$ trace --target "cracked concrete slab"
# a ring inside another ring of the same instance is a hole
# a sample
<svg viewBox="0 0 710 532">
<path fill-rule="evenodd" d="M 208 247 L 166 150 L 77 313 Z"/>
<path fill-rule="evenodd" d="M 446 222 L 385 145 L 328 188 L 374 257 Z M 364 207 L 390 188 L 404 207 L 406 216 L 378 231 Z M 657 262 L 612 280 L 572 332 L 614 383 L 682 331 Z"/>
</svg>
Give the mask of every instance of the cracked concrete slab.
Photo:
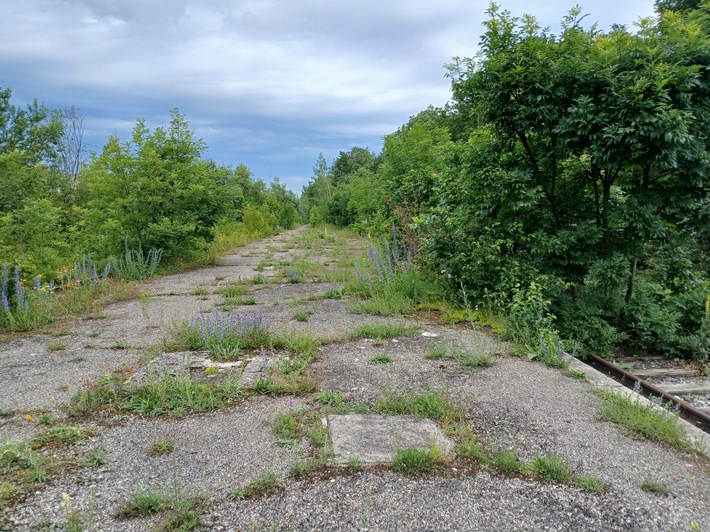
<svg viewBox="0 0 710 532">
<path fill-rule="evenodd" d="M 340 463 L 347 463 L 350 457 L 358 457 L 362 463 L 382 463 L 391 462 L 397 450 L 407 448 L 429 449 L 434 445 L 446 454 L 452 451 L 453 443 L 442 432 L 436 423 L 428 419 L 420 419 L 410 416 L 392 416 L 386 417 L 375 414 L 348 414 L 344 415 L 331 415 L 326 418 L 332 441 L 334 460 Z"/>
</svg>

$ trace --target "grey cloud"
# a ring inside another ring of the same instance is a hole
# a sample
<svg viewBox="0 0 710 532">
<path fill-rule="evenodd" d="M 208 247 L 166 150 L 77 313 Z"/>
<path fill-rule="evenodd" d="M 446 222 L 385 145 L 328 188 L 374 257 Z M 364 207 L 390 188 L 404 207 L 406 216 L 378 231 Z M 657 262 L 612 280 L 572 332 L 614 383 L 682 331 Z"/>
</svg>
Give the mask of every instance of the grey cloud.
<svg viewBox="0 0 710 532">
<path fill-rule="evenodd" d="M 27 101 L 35 96 L 53 107 L 77 106 L 85 113 L 97 146 L 114 132 L 126 137 L 138 116 L 147 118 L 151 128 L 165 122 L 169 108 L 178 107 L 210 145 L 209 155 L 223 163 L 247 163 L 261 177 L 288 176 L 291 183 L 299 174 L 305 180 L 319 151 L 330 157 L 357 144 L 379 150 L 382 138 L 429 104 L 443 105 L 450 96 L 442 65 L 455 55 L 474 55 L 487 2 L 452 0 L 158 0 L 5 0 L 0 21 L 0 69 L 3 73 L 2 85 L 13 89 L 16 98 Z M 613 21 L 627 23 L 652 11 L 652 0 L 634 0 L 622 4 L 598 0 L 585 8 L 606 27 Z M 516 15 L 528 10 L 538 16 L 542 24 L 554 26 L 569 8 L 540 0 L 503 2 Z"/>
</svg>

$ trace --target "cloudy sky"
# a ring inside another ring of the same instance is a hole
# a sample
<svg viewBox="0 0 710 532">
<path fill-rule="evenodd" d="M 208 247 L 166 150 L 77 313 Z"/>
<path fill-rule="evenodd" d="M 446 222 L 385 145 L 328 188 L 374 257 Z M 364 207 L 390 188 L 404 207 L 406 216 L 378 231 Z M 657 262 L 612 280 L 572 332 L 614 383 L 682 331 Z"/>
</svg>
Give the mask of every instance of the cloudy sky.
<svg viewBox="0 0 710 532">
<path fill-rule="evenodd" d="M 145 118 L 151 128 L 167 124 L 169 110 L 177 106 L 199 136 L 209 145 L 208 157 L 226 165 L 246 164 L 258 178 L 269 181 L 276 177 L 297 192 L 307 183 L 317 156 L 322 151 L 329 163 L 340 153 L 358 145 L 380 151 L 383 138 L 428 105 L 444 106 L 450 94 L 442 65 L 455 56 L 474 56 L 489 2 L 479 0 L 0 0 L 0 87 L 13 90 L 13 104 L 24 104 L 36 97 L 52 108 L 77 107 L 85 118 L 85 135 L 91 149 L 100 151 L 110 134 L 126 139 L 137 118 Z M 612 23 L 628 24 L 653 13 L 653 0 L 587 0 L 582 9 L 605 30 Z M 560 3 L 547 0 L 499 0 L 501 5 L 515 14 L 526 12 L 536 15 L 543 26 L 554 28 L 575 1 Z"/>
</svg>

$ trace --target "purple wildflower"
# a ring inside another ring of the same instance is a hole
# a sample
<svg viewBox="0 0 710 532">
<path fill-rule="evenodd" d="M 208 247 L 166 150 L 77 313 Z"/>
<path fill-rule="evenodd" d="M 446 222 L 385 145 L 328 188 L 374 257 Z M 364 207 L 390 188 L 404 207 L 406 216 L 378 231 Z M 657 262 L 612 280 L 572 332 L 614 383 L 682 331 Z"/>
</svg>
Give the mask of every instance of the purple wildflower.
<svg viewBox="0 0 710 532">
<path fill-rule="evenodd" d="M 24 287 L 23 287 L 20 276 L 19 267 L 16 266 L 14 271 L 15 291 L 15 297 L 17 310 L 20 311 L 28 312 L 29 308 L 29 304 L 26 299 Z"/>
<path fill-rule="evenodd" d="M 547 357 L 549 354 L 548 349 L 544 340 L 545 339 L 540 338 L 541 351 L 543 355 L 543 356 Z"/>
</svg>

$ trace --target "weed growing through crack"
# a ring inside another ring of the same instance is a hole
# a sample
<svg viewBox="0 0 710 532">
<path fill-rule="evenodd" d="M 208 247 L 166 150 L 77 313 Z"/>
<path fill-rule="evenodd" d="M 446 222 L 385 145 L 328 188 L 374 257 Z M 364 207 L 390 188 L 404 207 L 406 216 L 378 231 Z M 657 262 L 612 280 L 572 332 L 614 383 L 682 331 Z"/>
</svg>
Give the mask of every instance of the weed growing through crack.
<svg viewBox="0 0 710 532">
<path fill-rule="evenodd" d="M 194 319 L 190 324 L 176 327 L 172 330 L 176 345 L 180 345 L 190 350 L 208 349 L 213 358 L 230 360 L 240 356 L 240 349 L 256 348 L 270 345 L 272 338 L 268 319 L 260 313 L 252 315 L 221 313 L 217 308 L 210 313 L 204 313 Z"/>
<path fill-rule="evenodd" d="M 391 464 L 392 469 L 402 474 L 413 475 L 424 473 L 433 469 L 441 457 L 441 450 L 432 444 L 431 449 L 425 450 L 414 448 L 399 449 L 396 451 Z"/>
<path fill-rule="evenodd" d="M 232 298 L 247 295 L 251 289 L 248 285 L 241 283 L 234 283 L 220 291 L 220 294 L 225 298 Z"/>
<path fill-rule="evenodd" d="M 82 465 L 89 468 L 96 467 L 107 464 L 108 463 L 108 459 L 104 450 L 100 449 L 91 449 L 85 456 L 82 462 Z"/>
<path fill-rule="evenodd" d="M 201 382 L 193 380 L 188 374 L 176 375 L 152 375 L 145 383 L 138 385 L 127 384 L 125 371 L 104 375 L 97 383 L 86 386 L 72 397 L 68 410 L 70 416 L 84 415 L 101 408 L 108 408 L 117 411 L 126 411 L 145 415 L 180 414 L 213 410 L 234 402 L 244 396 L 236 379 L 227 378 L 220 382 Z"/>
<path fill-rule="evenodd" d="M 0 508 L 12 502 L 27 492 L 32 491 L 49 480 L 67 464 L 54 457 L 52 453 L 46 454 L 33 448 L 32 444 L 8 442 L 0 445 L 0 488 Z"/>
<path fill-rule="evenodd" d="M 500 448 L 492 453 L 489 458 L 491 465 L 505 474 L 512 474 L 524 472 L 525 464 L 519 458 L 515 450 L 508 448 Z"/>
<path fill-rule="evenodd" d="M 277 490 L 282 486 L 281 482 L 277 475 L 274 471 L 267 470 L 260 476 L 250 481 L 244 490 L 245 496 L 248 497 L 262 496 Z"/>
<path fill-rule="evenodd" d="M 404 323 L 374 323 L 372 324 L 363 324 L 358 326 L 348 335 L 349 339 L 364 339 L 368 338 L 377 339 L 389 339 L 408 336 L 416 332 L 417 328 L 412 326 L 405 325 Z"/>
<path fill-rule="evenodd" d="M 648 478 L 643 481 L 641 485 L 641 489 L 646 492 L 662 496 L 666 496 L 670 494 L 670 490 L 662 483 L 653 479 Z"/>
<path fill-rule="evenodd" d="M 342 392 L 338 390 L 332 390 L 327 391 L 321 391 L 314 394 L 316 400 L 321 404 L 328 407 L 336 409 L 342 409 L 345 405 L 345 398 Z"/>
<path fill-rule="evenodd" d="M 67 345 L 61 342 L 53 341 L 48 344 L 48 350 L 51 351 L 58 351 L 65 350 Z"/>
<path fill-rule="evenodd" d="M 85 530 L 91 530 L 94 526 L 94 489 L 90 486 L 89 493 L 89 502 L 87 510 L 85 514 L 73 506 L 70 497 L 67 493 L 62 493 L 62 501 L 60 505 L 64 513 L 65 519 L 65 528 L 66 532 L 82 532 Z"/>
<path fill-rule="evenodd" d="M 601 420 L 613 422 L 623 428 L 626 433 L 635 438 L 645 438 L 661 442 L 684 451 L 698 454 L 702 454 L 703 450 L 698 442 L 692 440 L 678 423 L 677 415 L 652 403 L 641 402 L 636 397 L 630 398 L 605 390 L 597 392 L 602 399 L 603 403 L 598 415 Z"/>
<path fill-rule="evenodd" d="M 298 307 L 295 311 L 294 316 L 294 320 L 301 322 L 307 322 L 312 314 L 313 314 L 313 310 L 306 308 L 302 307 Z"/>
<path fill-rule="evenodd" d="M 420 393 L 416 394 L 406 390 L 397 392 L 386 390 L 376 403 L 373 410 L 382 415 L 413 415 L 419 418 L 426 418 L 441 422 L 444 427 L 452 423 L 457 423 L 463 421 L 464 415 L 464 409 L 452 403 L 448 389 L 437 391 L 430 388 Z"/>
<path fill-rule="evenodd" d="M 575 485 L 585 492 L 594 493 L 603 493 L 606 489 L 606 485 L 595 477 L 591 475 L 581 475 L 575 478 Z"/>
<path fill-rule="evenodd" d="M 303 272 L 296 268 L 297 267 L 289 266 L 284 270 L 283 274 L 287 281 L 292 284 L 297 284 L 303 282 Z"/>
<path fill-rule="evenodd" d="M 460 443 L 455 446 L 455 452 L 457 456 L 473 459 L 484 463 L 488 461 L 488 454 L 484 446 L 474 439 L 468 439 Z"/>
<path fill-rule="evenodd" d="M 282 445 L 291 447 L 295 445 L 297 441 L 307 436 L 316 447 L 321 447 L 327 444 L 327 432 L 321 422 L 321 415 L 316 411 L 303 408 L 295 408 L 287 412 L 279 415 L 275 418 L 274 425 L 274 429 L 278 442 Z"/>
<path fill-rule="evenodd" d="M 174 490 L 162 491 L 151 489 L 141 489 L 133 492 L 126 500 L 121 503 L 116 516 L 122 518 L 148 517 L 157 514 L 164 514 L 165 518 L 157 530 L 174 531 L 186 531 L 193 530 L 199 526 L 200 518 L 207 505 L 208 499 L 205 495 L 179 492 Z"/>
<path fill-rule="evenodd" d="M 312 456 L 305 460 L 300 460 L 294 463 L 290 470 L 290 474 L 296 477 L 300 477 L 318 469 L 325 467 L 328 465 L 332 452 L 329 447 L 321 447 L 316 456 Z"/>
<path fill-rule="evenodd" d="M 204 296 L 208 295 L 208 290 L 204 287 L 198 286 L 193 290 L 192 295 L 199 296 Z"/>
<path fill-rule="evenodd" d="M 575 475 L 567 462 L 560 456 L 556 454 L 539 455 L 529 462 L 525 462 L 520 459 L 514 448 L 508 446 L 500 445 L 489 450 L 469 432 L 455 448 L 455 453 L 458 457 L 474 460 L 508 475 L 520 475 L 533 476 L 539 479 L 578 487 L 584 491 L 592 493 L 603 493 L 606 489 L 604 483 L 590 475 Z"/>
<path fill-rule="evenodd" d="M 37 422 L 42 425 L 50 425 L 54 423 L 54 418 L 51 413 L 46 412 L 44 413 L 43 413 L 37 418 Z"/>
<path fill-rule="evenodd" d="M 165 492 L 150 489 L 136 490 L 126 500 L 122 502 L 117 514 L 118 517 L 125 518 L 146 517 L 164 511 L 172 497 Z"/>
<path fill-rule="evenodd" d="M 247 498 L 247 496 L 246 491 L 242 488 L 235 488 L 230 492 L 229 496 L 230 500 L 237 502 L 241 501 Z"/>
<path fill-rule="evenodd" d="M 31 441 L 34 447 L 37 448 L 54 445 L 85 443 L 92 434 L 80 428 L 69 426 L 64 424 L 60 424 L 45 431 L 33 437 Z"/>
<path fill-rule="evenodd" d="M 566 375 L 572 378 L 580 380 L 587 380 L 587 376 L 586 375 L 583 371 L 574 369 L 567 369 L 565 372 Z"/>
<path fill-rule="evenodd" d="M 497 344 L 492 347 L 487 345 L 489 340 L 485 337 L 481 337 L 481 341 L 475 350 L 470 350 L 466 349 L 446 343 L 440 343 L 430 348 L 424 358 L 438 360 L 447 359 L 454 360 L 465 368 L 473 370 L 485 368 L 492 366 L 495 362 L 495 352 L 497 348 Z"/>
<path fill-rule="evenodd" d="M 170 454 L 174 452 L 176 445 L 174 441 L 165 439 L 159 439 L 152 443 L 147 452 L 151 456 L 160 456 Z"/>
<path fill-rule="evenodd" d="M 363 470 L 363 463 L 359 455 L 355 454 L 348 455 L 347 463 L 347 467 L 355 471 Z"/>
<path fill-rule="evenodd" d="M 541 455 L 532 460 L 529 467 L 533 474 L 541 478 L 561 483 L 569 483 L 572 479 L 572 475 L 568 465 L 560 455 L 550 454 L 552 455 Z"/>
<path fill-rule="evenodd" d="M 379 365 L 388 364 L 391 362 L 391 358 L 389 355 L 385 354 L 378 354 L 368 360 L 368 364 L 371 365 Z"/>
</svg>

